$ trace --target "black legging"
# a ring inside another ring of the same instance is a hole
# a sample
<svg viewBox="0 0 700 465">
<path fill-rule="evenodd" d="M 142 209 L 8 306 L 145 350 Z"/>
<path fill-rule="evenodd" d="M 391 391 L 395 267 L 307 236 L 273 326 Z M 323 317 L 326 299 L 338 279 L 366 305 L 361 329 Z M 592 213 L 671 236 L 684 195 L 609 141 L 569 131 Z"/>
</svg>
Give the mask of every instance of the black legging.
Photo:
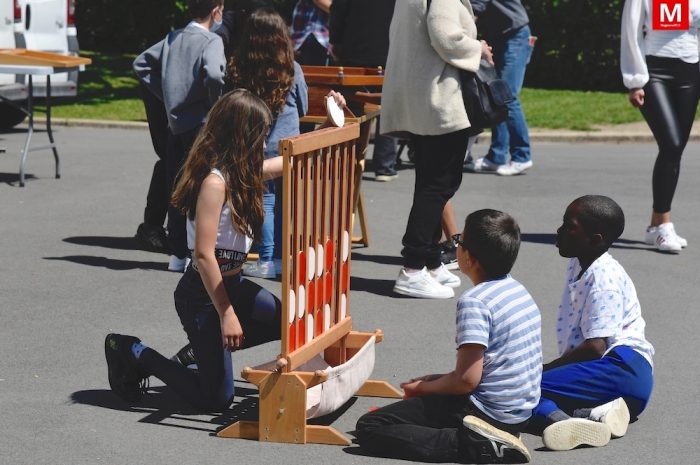
<svg viewBox="0 0 700 465">
<path fill-rule="evenodd" d="M 650 79 L 644 88 L 645 94 L 645 104 L 640 108 L 658 144 L 659 150 L 652 176 L 653 210 L 657 213 L 665 213 L 670 211 L 679 176 L 681 156 L 688 141 L 700 96 L 700 71 L 698 63 L 687 63 L 679 59 L 651 56 L 647 56 L 646 60 Z"/>
</svg>

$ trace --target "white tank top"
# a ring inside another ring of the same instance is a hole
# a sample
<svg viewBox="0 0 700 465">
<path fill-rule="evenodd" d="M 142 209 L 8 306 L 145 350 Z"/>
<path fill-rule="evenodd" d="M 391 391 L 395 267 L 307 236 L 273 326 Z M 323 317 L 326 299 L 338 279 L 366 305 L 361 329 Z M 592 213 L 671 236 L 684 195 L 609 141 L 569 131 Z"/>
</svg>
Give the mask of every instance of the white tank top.
<svg viewBox="0 0 700 465">
<path fill-rule="evenodd" d="M 215 254 L 217 259 L 227 261 L 219 267 L 224 271 L 240 267 L 246 260 L 248 251 L 251 249 L 253 239 L 234 228 L 231 222 L 231 213 L 228 205 L 224 203 L 221 211 L 217 233 L 217 238 L 215 248 Z M 196 224 L 196 217 L 192 221 L 188 216 L 186 225 L 188 249 L 194 251 Z M 217 169 L 212 169 L 211 173 L 215 174 L 225 181 L 222 173 Z"/>
</svg>

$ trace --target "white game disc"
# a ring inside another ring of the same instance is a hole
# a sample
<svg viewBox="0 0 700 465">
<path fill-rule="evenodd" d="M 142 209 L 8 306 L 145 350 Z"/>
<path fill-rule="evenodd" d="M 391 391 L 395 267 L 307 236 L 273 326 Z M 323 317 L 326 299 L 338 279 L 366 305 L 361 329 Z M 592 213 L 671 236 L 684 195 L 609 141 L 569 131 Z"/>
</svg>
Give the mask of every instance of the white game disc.
<svg viewBox="0 0 700 465">
<path fill-rule="evenodd" d="M 342 260 L 343 262 L 347 261 L 349 254 L 349 235 L 348 231 L 343 231 L 342 240 Z"/>
<path fill-rule="evenodd" d="M 340 319 L 341 321 L 346 318 L 347 304 L 347 299 L 345 294 L 341 294 L 340 305 Z"/>
<path fill-rule="evenodd" d="M 307 253 L 307 279 L 310 281 L 314 279 L 316 261 L 315 252 L 314 248 L 309 247 Z"/>
<path fill-rule="evenodd" d="M 305 312 L 306 299 L 305 288 L 302 284 L 298 289 L 298 300 L 299 300 L 297 308 L 297 315 L 300 320 L 303 316 Z"/>
<path fill-rule="evenodd" d="M 331 322 L 331 310 L 330 305 L 326 304 L 324 307 L 323 317 L 324 319 L 323 323 L 324 331 L 326 331 L 330 328 Z"/>
<path fill-rule="evenodd" d="M 306 343 L 310 342 L 313 338 L 315 326 L 314 328 L 314 320 L 313 315 L 309 314 L 307 315 L 306 326 Z"/>
<path fill-rule="evenodd" d="M 323 273 L 324 269 L 324 250 L 322 245 L 321 244 L 317 244 L 316 250 L 317 264 L 316 269 L 316 273 L 317 277 L 321 277 Z"/>
<path fill-rule="evenodd" d="M 325 101 L 327 112 L 328 117 L 334 126 L 339 127 L 343 127 L 344 125 L 345 118 L 343 110 L 339 107 L 334 98 L 330 97 L 326 97 Z"/>
<path fill-rule="evenodd" d="M 289 293 L 288 306 L 289 304 L 289 324 L 293 323 L 295 318 L 296 298 L 294 290 L 290 290 Z"/>
</svg>

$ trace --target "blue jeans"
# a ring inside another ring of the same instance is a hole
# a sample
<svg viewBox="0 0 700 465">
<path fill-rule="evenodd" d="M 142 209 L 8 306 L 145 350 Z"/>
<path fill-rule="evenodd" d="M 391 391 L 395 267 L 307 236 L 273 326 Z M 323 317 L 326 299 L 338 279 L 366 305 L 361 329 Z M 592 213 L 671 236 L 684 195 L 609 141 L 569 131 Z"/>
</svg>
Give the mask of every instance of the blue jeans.
<svg viewBox="0 0 700 465">
<path fill-rule="evenodd" d="M 532 48 L 529 44 L 530 28 L 526 25 L 510 36 L 489 44 L 493 46 L 495 66 L 499 76 L 509 84 L 514 99 L 508 106 L 508 119 L 492 128 L 492 138 L 487 158 L 496 164 L 502 165 L 507 162 L 509 153 L 513 162 L 525 162 L 531 160 L 530 143 L 527 123 L 521 108 L 519 97 L 523 84 L 526 67 L 530 59 Z"/>
<path fill-rule="evenodd" d="M 223 349 L 219 317 L 197 271 L 190 266 L 180 280 L 174 294 L 176 309 L 193 350 L 198 368 L 196 373 L 149 348 L 145 349 L 139 359 L 146 374 L 155 376 L 171 388 L 192 405 L 204 411 L 221 411 L 229 407 L 234 395 L 234 378 L 231 352 Z M 244 349 L 280 338 L 281 302 L 268 291 L 239 275 L 224 277 L 224 287 L 241 325 L 245 336 Z"/>
<path fill-rule="evenodd" d="M 264 262 L 281 258 L 282 234 L 282 190 L 281 179 L 266 181 L 265 186 L 266 190 L 263 196 L 264 222 L 262 228 L 262 239 L 257 248 L 259 255 L 259 259 Z"/>
<path fill-rule="evenodd" d="M 634 350 L 626 346 L 619 346 L 600 359 L 568 364 L 542 372 L 541 398 L 537 407 L 533 410 L 532 425 L 542 429 L 550 423 L 546 416 L 556 410 L 561 410 L 570 415 L 578 408 L 590 408 L 607 403 L 622 396 L 629 408 L 631 419 L 635 418 L 645 409 L 651 395 L 653 384 L 652 368 L 645 358 Z"/>
</svg>

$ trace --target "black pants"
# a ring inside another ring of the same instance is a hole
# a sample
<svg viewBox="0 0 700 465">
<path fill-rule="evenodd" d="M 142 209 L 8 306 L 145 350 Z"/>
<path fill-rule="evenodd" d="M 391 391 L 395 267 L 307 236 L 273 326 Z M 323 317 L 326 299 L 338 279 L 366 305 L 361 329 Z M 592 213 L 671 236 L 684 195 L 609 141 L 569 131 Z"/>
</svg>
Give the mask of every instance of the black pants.
<svg viewBox="0 0 700 465">
<path fill-rule="evenodd" d="M 503 430 L 516 435 L 522 430 L 523 424 L 509 425 L 493 420 L 474 407 L 467 396 L 430 395 L 400 401 L 364 415 L 357 422 L 355 434 L 361 447 L 369 453 L 379 456 L 429 462 L 460 462 L 475 463 L 480 452 L 470 443 L 466 434 L 460 434 L 465 428 L 462 422 L 465 415 L 474 415 Z"/>
<path fill-rule="evenodd" d="M 181 169 L 199 131 L 202 126 L 198 126 L 183 133 L 177 134 L 173 134 L 170 130 L 168 131 L 167 152 L 167 178 L 169 189 L 169 197 L 173 191 Z M 186 257 L 188 253 L 186 227 L 186 217 L 168 202 L 167 239 L 170 253 L 180 258 Z"/>
<path fill-rule="evenodd" d="M 402 242 L 403 246 L 404 267 L 418 269 L 427 266 L 430 270 L 440 266 L 440 250 L 438 244 L 442 233 L 441 220 L 442 212 L 445 205 L 453 196 L 459 188 L 462 178 L 462 167 L 468 143 L 468 132 L 466 129 L 438 136 L 413 136 L 412 143 L 415 150 L 415 184 L 413 202 Z"/>
<path fill-rule="evenodd" d="M 659 151 L 654 167 L 652 180 L 653 202 L 653 210 L 657 213 L 669 213 L 679 177 L 681 156 L 688 141 L 700 96 L 700 70 L 697 63 L 687 63 L 679 59 L 647 56 L 646 60 L 650 78 L 644 88 L 645 94 L 645 104 L 640 108 L 658 144 Z"/>
<path fill-rule="evenodd" d="M 169 202 L 170 190 L 167 179 L 166 165 L 167 153 L 168 123 L 164 104 L 141 83 L 140 87 L 141 95 L 144 105 L 151 139 L 154 150 L 158 158 L 154 165 L 147 196 L 146 206 L 144 210 L 144 223 L 154 226 L 162 227 L 165 221 Z"/>
</svg>

